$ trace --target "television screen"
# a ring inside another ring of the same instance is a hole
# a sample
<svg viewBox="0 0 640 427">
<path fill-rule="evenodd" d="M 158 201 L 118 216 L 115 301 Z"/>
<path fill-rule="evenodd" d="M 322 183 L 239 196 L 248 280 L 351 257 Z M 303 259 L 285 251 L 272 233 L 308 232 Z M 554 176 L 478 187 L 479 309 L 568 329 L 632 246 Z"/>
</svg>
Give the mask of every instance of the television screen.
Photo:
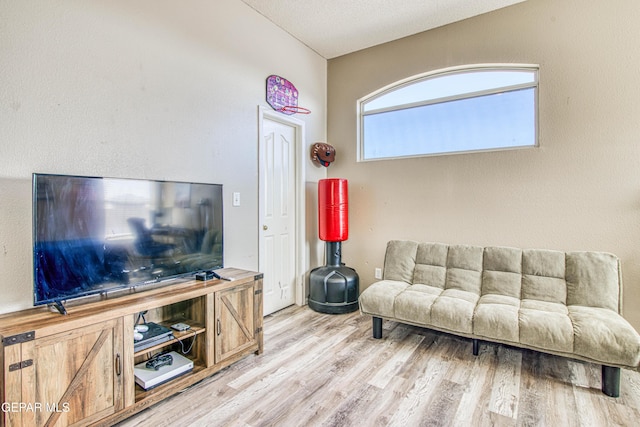
<svg viewBox="0 0 640 427">
<path fill-rule="evenodd" d="M 33 174 L 34 305 L 61 302 L 73 298 L 151 283 L 223 267 L 223 212 L 222 185 L 214 184 L 40 174 Z"/>
</svg>

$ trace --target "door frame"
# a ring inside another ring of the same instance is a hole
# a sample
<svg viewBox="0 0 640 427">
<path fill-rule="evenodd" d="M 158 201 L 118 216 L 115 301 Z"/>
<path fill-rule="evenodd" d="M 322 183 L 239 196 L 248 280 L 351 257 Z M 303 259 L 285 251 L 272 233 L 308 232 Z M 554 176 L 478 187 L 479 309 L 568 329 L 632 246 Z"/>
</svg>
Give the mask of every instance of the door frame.
<svg viewBox="0 0 640 427">
<path fill-rule="evenodd" d="M 304 121 L 285 115 L 274 110 L 270 110 L 262 106 L 258 106 L 258 207 L 258 257 L 259 271 L 264 271 L 264 259 L 263 255 L 264 239 L 261 229 L 264 216 L 263 193 L 263 174 L 262 158 L 263 152 L 262 145 L 264 137 L 264 120 L 268 119 L 294 128 L 296 137 L 294 147 L 295 177 L 294 181 L 295 205 L 295 258 L 294 262 L 295 270 L 295 304 L 301 306 L 306 304 L 306 299 L 304 282 L 306 261 L 305 210 L 305 146 L 305 125 Z"/>
</svg>

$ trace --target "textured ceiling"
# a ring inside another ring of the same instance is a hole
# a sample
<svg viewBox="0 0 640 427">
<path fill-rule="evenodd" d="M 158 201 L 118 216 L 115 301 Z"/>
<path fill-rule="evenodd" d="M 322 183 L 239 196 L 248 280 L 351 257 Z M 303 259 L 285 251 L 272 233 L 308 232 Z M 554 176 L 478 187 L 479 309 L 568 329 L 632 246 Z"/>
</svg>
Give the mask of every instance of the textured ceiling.
<svg viewBox="0 0 640 427">
<path fill-rule="evenodd" d="M 527 0 L 241 0 L 325 58 L 329 59 L 379 44 L 394 40 L 521 2 Z"/>
</svg>

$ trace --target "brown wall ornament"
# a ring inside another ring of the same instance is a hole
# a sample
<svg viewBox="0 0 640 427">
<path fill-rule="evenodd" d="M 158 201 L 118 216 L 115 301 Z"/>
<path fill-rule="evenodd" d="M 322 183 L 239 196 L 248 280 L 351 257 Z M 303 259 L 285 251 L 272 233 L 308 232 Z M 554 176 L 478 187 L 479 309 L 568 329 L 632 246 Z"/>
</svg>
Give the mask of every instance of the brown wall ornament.
<svg viewBox="0 0 640 427">
<path fill-rule="evenodd" d="M 317 142 L 311 146 L 311 158 L 314 163 L 322 166 L 327 167 L 335 160 L 335 149 L 331 144 Z"/>
</svg>

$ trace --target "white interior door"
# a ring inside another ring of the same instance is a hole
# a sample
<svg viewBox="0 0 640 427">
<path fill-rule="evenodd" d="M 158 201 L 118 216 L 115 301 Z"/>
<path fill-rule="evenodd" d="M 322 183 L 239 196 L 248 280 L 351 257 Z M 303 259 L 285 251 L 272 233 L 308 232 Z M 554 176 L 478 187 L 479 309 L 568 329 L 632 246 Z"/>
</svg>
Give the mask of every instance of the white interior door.
<svg viewBox="0 0 640 427">
<path fill-rule="evenodd" d="M 264 316 L 296 303 L 296 241 L 296 166 L 295 157 L 297 130 L 295 126 L 285 121 L 276 120 L 265 116 L 262 121 L 260 148 L 260 202 L 261 230 L 259 255 L 261 270 L 264 274 L 263 286 Z"/>
</svg>

